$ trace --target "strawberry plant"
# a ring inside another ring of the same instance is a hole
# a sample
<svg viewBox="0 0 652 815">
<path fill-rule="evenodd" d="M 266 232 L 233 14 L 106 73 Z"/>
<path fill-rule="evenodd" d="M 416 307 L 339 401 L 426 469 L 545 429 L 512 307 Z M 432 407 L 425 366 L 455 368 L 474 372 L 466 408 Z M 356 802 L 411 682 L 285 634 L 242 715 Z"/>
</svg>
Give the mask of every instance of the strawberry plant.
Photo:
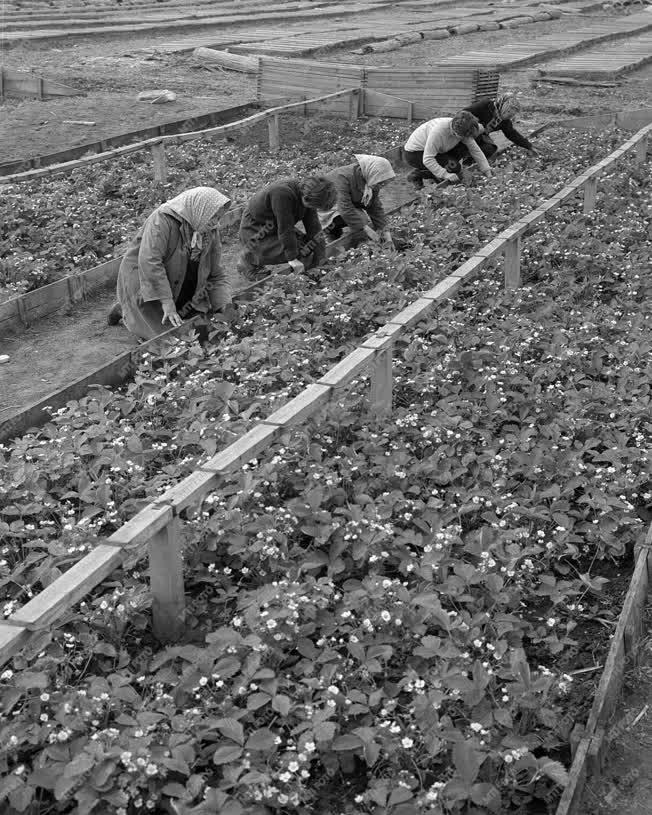
<svg viewBox="0 0 652 815">
<path fill-rule="evenodd" d="M 102 585 L 0 674 L 1 802 L 8 812 L 189 813 L 345 813 L 380 815 L 551 812 L 566 780 L 571 725 L 585 718 L 595 682 L 571 675 L 607 650 L 609 630 L 599 621 L 615 619 L 631 553 L 649 515 L 650 381 L 649 174 L 624 163 L 602 180 L 598 209 L 578 216 L 576 206 L 558 209 L 523 242 L 524 288 L 507 294 L 491 267 L 396 345 L 393 414 L 382 422 L 370 419 L 365 376 L 326 410 L 231 476 L 182 522 L 188 603 L 186 640 L 161 650 L 150 636 L 148 579 L 141 566 L 128 566 Z M 144 357 L 134 382 L 120 391 L 100 389 L 55 414 L 47 426 L 2 448 L 7 500 L 2 510 L 4 615 L 11 613 L 135 511 L 314 379 L 418 292 L 440 279 L 525 208 L 530 200 L 496 179 L 486 200 L 471 188 L 440 192 L 394 219 L 410 244 L 403 256 L 363 246 L 327 268 L 318 284 L 297 275 L 278 276 L 232 330 L 215 331 L 215 353 L 205 357 L 193 342 L 180 342 L 160 357 Z"/>
</svg>

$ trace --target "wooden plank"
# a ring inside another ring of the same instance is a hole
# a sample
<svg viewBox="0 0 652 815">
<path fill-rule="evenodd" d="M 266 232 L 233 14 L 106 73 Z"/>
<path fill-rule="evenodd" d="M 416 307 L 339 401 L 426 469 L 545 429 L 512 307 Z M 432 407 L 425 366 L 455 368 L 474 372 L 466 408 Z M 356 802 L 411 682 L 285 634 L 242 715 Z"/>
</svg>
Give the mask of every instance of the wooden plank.
<svg viewBox="0 0 652 815">
<path fill-rule="evenodd" d="M 317 382 L 317 384 L 330 386 L 340 388 L 346 385 L 368 366 L 374 357 L 376 352 L 370 348 L 358 347 L 333 367 L 323 376 Z"/>
<path fill-rule="evenodd" d="M 374 349 L 376 351 L 380 351 L 390 347 L 400 335 L 403 331 L 403 327 L 398 325 L 389 324 L 385 324 L 361 343 L 361 347 Z"/>
<path fill-rule="evenodd" d="M 117 547 L 123 547 L 133 549 L 143 546 L 155 535 L 167 526 L 173 520 L 173 511 L 171 506 L 152 503 L 142 509 L 132 518 L 107 538 L 107 544 Z"/>
<path fill-rule="evenodd" d="M 602 675 L 587 722 L 587 733 L 593 734 L 598 728 L 607 724 L 616 706 L 621 689 L 626 661 L 625 638 L 625 630 L 632 627 L 632 622 L 643 613 L 648 579 L 646 553 L 641 553 L 638 557 L 627 594 L 614 632 Z M 631 641 L 627 643 L 631 650 L 633 646 Z"/>
<path fill-rule="evenodd" d="M 218 479 L 216 473 L 197 470 L 169 489 L 152 502 L 155 507 L 167 506 L 171 507 L 175 516 L 180 514 L 184 509 L 202 502 L 206 495 L 217 487 Z"/>
<path fill-rule="evenodd" d="M 32 635 L 27 627 L 19 627 L 0 622 L 0 667 L 5 664 L 27 644 Z"/>
<path fill-rule="evenodd" d="M 475 253 L 476 255 L 484 258 L 487 260 L 498 256 L 504 251 L 505 245 L 505 240 L 499 237 L 497 237 Z"/>
<path fill-rule="evenodd" d="M 370 396 L 370 405 L 372 414 L 378 418 L 390 414 L 392 409 L 393 381 L 393 372 L 392 368 L 393 356 L 393 347 L 391 346 L 379 352 L 374 359 L 371 371 Z"/>
<path fill-rule="evenodd" d="M 154 635 L 160 642 L 169 643 L 178 641 L 182 635 L 185 628 L 184 614 L 185 610 L 185 597 L 179 519 L 174 518 L 150 540 L 148 545 L 150 586 L 152 597 L 152 626 Z"/>
<path fill-rule="evenodd" d="M 520 234 L 508 240 L 505 246 L 504 259 L 504 268 L 505 290 L 513 290 L 521 286 L 520 260 L 521 250 L 521 241 Z"/>
<path fill-rule="evenodd" d="M 298 424 L 327 404 L 331 397 L 333 389 L 328 386 L 319 384 L 311 384 L 294 398 L 263 420 L 264 424 L 276 425 L 285 428 Z"/>
<path fill-rule="evenodd" d="M 200 470 L 215 473 L 224 473 L 240 467 L 253 459 L 279 437 L 282 431 L 282 427 L 278 425 L 272 425 L 260 423 L 223 450 L 212 457 L 200 466 Z"/>
<path fill-rule="evenodd" d="M 453 296 L 458 291 L 466 277 L 472 274 L 470 268 L 465 274 L 459 275 L 454 272 L 439 282 L 432 288 L 424 292 L 420 293 L 420 298 L 438 302 L 448 299 Z M 481 258 L 479 264 L 475 264 L 473 268 L 476 269 L 481 268 L 484 263 L 484 258 Z M 458 271 L 464 267 L 459 267 Z"/>
<path fill-rule="evenodd" d="M 574 757 L 569 774 L 569 781 L 563 792 L 559 803 L 555 815 L 579 815 L 577 808 L 580 804 L 582 796 L 587 773 L 587 760 L 591 739 L 590 737 L 581 739 Z"/>
<path fill-rule="evenodd" d="M 66 610 L 78 602 L 93 588 L 121 565 L 123 557 L 119 549 L 111 545 L 100 544 L 82 559 L 75 564 L 9 618 L 14 622 L 40 628 L 49 626 Z"/>
<path fill-rule="evenodd" d="M 433 299 L 422 296 L 390 318 L 389 322 L 396 325 L 400 325 L 406 328 L 419 322 L 425 318 L 433 308 Z"/>
</svg>

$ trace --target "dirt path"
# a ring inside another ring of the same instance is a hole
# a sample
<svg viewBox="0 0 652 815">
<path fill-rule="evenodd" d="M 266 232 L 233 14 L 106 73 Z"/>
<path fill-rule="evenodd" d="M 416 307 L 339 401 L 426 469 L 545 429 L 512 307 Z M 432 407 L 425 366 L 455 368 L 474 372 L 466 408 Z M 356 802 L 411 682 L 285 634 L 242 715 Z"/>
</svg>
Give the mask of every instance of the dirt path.
<svg viewBox="0 0 652 815">
<path fill-rule="evenodd" d="M 0 367 L 0 419 L 4 421 L 25 407 L 68 385 L 73 381 L 89 374 L 115 357 L 138 344 L 123 326 L 108 326 L 106 316 L 114 300 L 114 291 L 112 287 L 98 293 L 88 302 L 37 322 L 29 329 L 18 335 L 0 340 L 0 353 L 9 355 L 11 360 Z M 411 186 L 400 179 L 384 191 L 385 206 L 390 209 L 415 196 Z M 222 260 L 225 268 L 234 270 L 239 249 L 235 230 L 231 229 L 223 244 Z M 233 273 L 235 290 L 247 284 Z"/>
</svg>

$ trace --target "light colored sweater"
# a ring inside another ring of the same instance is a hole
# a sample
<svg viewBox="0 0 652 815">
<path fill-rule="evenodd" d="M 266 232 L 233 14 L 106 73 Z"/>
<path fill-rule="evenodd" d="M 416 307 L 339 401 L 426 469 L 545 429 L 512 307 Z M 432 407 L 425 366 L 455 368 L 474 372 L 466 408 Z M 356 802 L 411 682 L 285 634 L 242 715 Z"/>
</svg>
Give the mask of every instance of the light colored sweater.
<svg viewBox="0 0 652 815">
<path fill-rule="evenodd" d="M 436 155 L 447 152 L 461 142 L 467 146 L 469 152 L 484 175 L 489 175 L 491 171 L 486 158 L 474 138 L 460 139 L 453 131 L 451 127 L 452 117 L 443 117 L 429 120 L 420 125 L 410 136 L 404 147 L 405 151 L 423 151 L 423 162 L 425 166 L 438 180 L 458 180 L 457 176 L 448 172 L 437 162 Z"/>
</svg>

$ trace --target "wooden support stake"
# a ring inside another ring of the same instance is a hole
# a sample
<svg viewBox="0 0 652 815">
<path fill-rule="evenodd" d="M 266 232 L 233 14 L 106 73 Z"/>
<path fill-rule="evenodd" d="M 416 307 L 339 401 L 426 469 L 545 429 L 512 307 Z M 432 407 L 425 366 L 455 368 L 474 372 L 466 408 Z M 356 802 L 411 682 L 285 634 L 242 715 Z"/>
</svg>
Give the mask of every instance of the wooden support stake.
<svg viewBox="0 0 652 815">
<path fill-rule="evenodd" d="M 595 206 L 597 191 L 597 177 L 592 177 L 585 183 L 584 190 L 583 212 L 587 213 L 593 210 Z"/>
<path fill-rule="evenodd" d="M 358 119 L 359 113 L 359 94 L 357 90 L 352 90 L 349 96 L 349 120 L 354 121 Z"/>
<path fill-rule="evenodd" d="M 638 141 L 635 147 L 635 163 L 638 167 L 646 160 L 647 152 L 648 136 L 646 135 Z"/>
<path fill-rule="evenodd" d="M 408 126 L 411 126 L 413 122 L 414 104 L 414 103 L 410 101 L 407 105 L 407 122 Z"/>
<path fill-rule="evenodd" d="M 24 327 L 28 328 L 30 326 L 30 322 L 27 310 L 26 299 L 25 297 L 19 297 L 16 301 L 20 319 Z"/>
<path fill-rule="evenodd" d="M 166 183 L 167 177 L 167 164 L 164 144 L 161 142 L 152 144 L 151 149 L 153 161 L 154 180 L 161 183 Z"/>
<path fill-rule="evenodd" d="M 161 642 L 175 642 L 180 638 L 185 627 L 184 615 L 185 603 L 183 568 L 181 553 L 180 528 L 178 518 L 174 518 L 160 531 L 151 538 L 148 545 L 149 558 L 150 585 L 152 596 L 152 619 L 154 636 Z"/>
<path fill-rule="evenodd" d="M 44 100 L 44 81 L 42 77 L 38 77 L 36 80 L 37 86 L 37 95 L 39 100 Z"/>
<path fill-rule="evenodd" d="M 391 413 L 392 407 L 393 377 L 392 363 L 393 351 L 393 345 L 390 345 L 387 349 L 379 353 L 373 365 L 371 373 L 371 391 L 370 398 L 372 411 L 377 417 Z"/>
<path fill-rule="evenodd" d="M 303 104 L 303 116 L 306 117 L 308 116 L 308 108 L 307 104 Z M 307 101 L 308 96 L 304 94 L 303 97 L 304 103 L 306 99 Z"/>
<path fill-rule="evenodd" d="M 4 101 L 5 74 L 4 71 L 4 67 L 0 67 L 0 101 Z"/>
<path fill-rule="evenodd" d="M 521 239 L 519 235 L 506 242 L 504 252 L 504 264 L 505 286 L 505 290 L 512 290 L 520 287 L 521 283 L 520 261 L 521 247 Z"/>
<path fill-rule="evenodd" d="M 269 143 L 270 151 L 277 152 L 280 148 L 280 140 L 279 117 L 278 115 L 273 115 L 268 121 Z"/>
</svg>

